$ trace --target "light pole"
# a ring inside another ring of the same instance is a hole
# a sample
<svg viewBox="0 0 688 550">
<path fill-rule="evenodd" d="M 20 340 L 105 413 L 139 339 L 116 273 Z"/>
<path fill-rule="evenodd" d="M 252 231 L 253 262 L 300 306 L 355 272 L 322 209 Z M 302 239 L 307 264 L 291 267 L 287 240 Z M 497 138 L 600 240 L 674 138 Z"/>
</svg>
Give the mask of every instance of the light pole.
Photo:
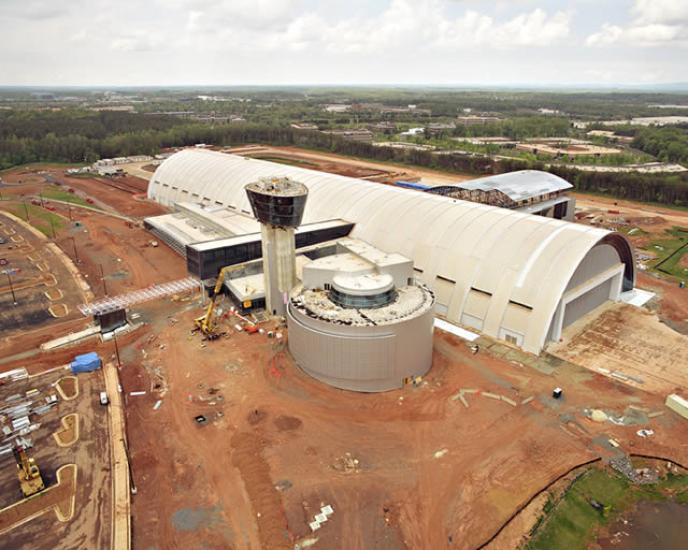
<svg viewBox="0 0 688 550">
<path fill-rule="evenodd" d="M 12 282 L 11 275 L 15 274 L 18 271 L 15 269 L 6 269 L 1 272 L 3 273 L 7 276 L 9 285 L 11 292 L 13 301 L 13 305 L 17 305 L 16 295 L 15 294 Z"/>
<path fill-rule="evenodd" d="M 79 264 L 79 261 L 75 239 L 76 238 L 72 237 L 71 238 L 73 245 L 75 259 L 75 263 Z"/>
<path fill-rule="evenodd" d="M 121 370 L 121 364 L 118 346 L 116 334 L 113 330 L 113 337 L 116 355 L 118 366 Z"/>
<path fill-rule="evenodd" d="M 108 295 L 107 290 L 106 281 L 104 276 L 103 265 L 99 263 L 100 267 L 101 275 L 101 279 L 103 284 L 103 288 L 105 296 L 107 296 Z"/>
</svg>

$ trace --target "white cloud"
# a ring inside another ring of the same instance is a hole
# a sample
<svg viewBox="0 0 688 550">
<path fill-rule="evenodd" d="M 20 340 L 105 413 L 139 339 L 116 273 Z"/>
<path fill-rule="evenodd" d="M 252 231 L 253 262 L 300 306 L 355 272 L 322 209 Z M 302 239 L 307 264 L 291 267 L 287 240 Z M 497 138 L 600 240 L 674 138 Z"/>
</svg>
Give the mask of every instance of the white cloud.
<svg viewBox="0 0 688 550">
<path fill-rule="evenodd" d="M 685 0 L 636 0 L 632 10 L 636 17 L 636 24 L 649 23 L 680 23 L 684 24 L 688 22 L 688 2 Z"/>
<path fill-rule="evenodd" d="M 0 0 L 0 15 L 5 17 L 25 19 L 38 19 L 36 20 L 50 19 L 63 16 L 69 13 L 73 7 L 67 2 L 57 2 L 50 0 Z"/>
<path fill-rule="evenodd" d="M 138 52 L 153 51 L 163 43 L 163 40 L 158 36 L 145 32 L 140 32 L 132 31 L 113 39 L 110 44 L 110 48 L 115 51 L 126 52 Z"/>
<path fill-rule="evenodd" d="M 237 28 L 267 31 L 271 29 L 283 27 L 293 18 L 297 16 L 302 0 L 227 0 L 223 1 L 211 0 L 172 0 L 172 5 L 176 6 L 189 13 L 190 28 L 197 31 L 217 30 L 223 28 Z"/>
<path fill-rule="evenodd" d="M 688 46 L 688 0 L 636 0 L 631 10 L 634 17 L 630 24 L 625 27 L 605 23 L 599 31 L 588 36 L 585 43 L 590 46 L 603 46 L 613 44 L 620 44 L 645 47 L 650 46 L 669 45 Z"/>
<path fill-rule="evenodd" d="M 392 0 L 382 12 L 372 17 L 350 17 L 337 21 L 329 21 L 317 14 L 310 12 L 303 13 L 286 21 L 274 18 L 272 28 L 237 25 L 212 13 L 190 12 L 187 27 L 198 37 L 199 29 L 214 30 L 214 41 L 199 37 L 206 47 L 214 48 L 228 40 L 237 48 L 266 51 L 275 50 L 300 50 L 308 47 L 321 48 L 332 54 L 351 54 L 358 53 L 381 54 L 397 52 L 434 51 L 447 51 L 480 47 L 486 48 L 536 47 L 550 45 L 569 35 L 570 13 L 562 11 L 549 15 L 540 8 L 499 22 L 492 17 L 470 9 L 457 17 L 451 17 L 447 11 L 447 3 L 440 0 Z"/>
<path fill-rule="evenodd" d="M 133 0 L 0 0 L 2 47 L 0 54 L 0 84 L 136 84 L 349 83 L 473 84 L 478 83 L 598 82 L 587 70 L 607 74 L 610 81 L 632 81 L 653 73 L 656 81 L 672 80 L 685 69 L 684 48 L 672 47 L 685 41 L 687 0 L 604 0 L 419 0 Z M 616 45 L 594 53 L 574 46 L 582 35 L 589 45 Z M 671 45 L 635 55 L 630 43 Z"/>
<path fill-rule="evenodd" d="M 606 45 L 615 43 L 619 40 L 623 33 L 623 29 L 620 26 L 604 23 L 601 30 L 587 37 L 586 44 L 590 46 Z"/>
</svg>

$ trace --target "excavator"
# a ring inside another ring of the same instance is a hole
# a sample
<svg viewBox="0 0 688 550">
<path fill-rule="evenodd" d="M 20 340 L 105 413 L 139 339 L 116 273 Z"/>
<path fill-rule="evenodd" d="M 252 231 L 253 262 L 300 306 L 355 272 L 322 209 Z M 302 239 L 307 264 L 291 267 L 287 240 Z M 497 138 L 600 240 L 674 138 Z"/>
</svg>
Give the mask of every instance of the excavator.
<svg viewBox="0 0 688 550">
<path fill-rule="evenodd" d="M 224 266 L 220 271 L 207 309 L 205 314 L 195 319 L 195 330 L 200 331 L 206 340 L 215 340 L 222 335 L 217 332 L 213 316 L 217 297 L 221 290 L 223 284 L 227 275 L 232 272 L 241 269 L 242 265 Z"/>
<path fill-rule="evenodd" d="M 29 458 L 22 444 L 13 448 L 13 452 L 17 463 L 17 475 L 24 497 L 29 497 L 43 490 L 45 486 L 38 466 L 33 458 Z"/>
</svg>

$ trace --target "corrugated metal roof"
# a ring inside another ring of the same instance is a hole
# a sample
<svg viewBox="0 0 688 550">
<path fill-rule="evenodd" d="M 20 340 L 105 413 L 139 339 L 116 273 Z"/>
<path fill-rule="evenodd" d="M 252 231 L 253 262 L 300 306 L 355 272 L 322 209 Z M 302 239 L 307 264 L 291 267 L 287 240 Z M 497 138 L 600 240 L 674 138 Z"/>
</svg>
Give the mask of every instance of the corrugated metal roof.
<svg viewBox="0 0 688 550">
<path fill-rule="evenodd" d="M 558 191 L 569 189 L 573 187 L 570 183 L 556 175 L 545 172 L 532 170 L 523 170 L 460 182 L 452 186 L 469 190 L 500 191 L 516 202 Z"/>
</svg>

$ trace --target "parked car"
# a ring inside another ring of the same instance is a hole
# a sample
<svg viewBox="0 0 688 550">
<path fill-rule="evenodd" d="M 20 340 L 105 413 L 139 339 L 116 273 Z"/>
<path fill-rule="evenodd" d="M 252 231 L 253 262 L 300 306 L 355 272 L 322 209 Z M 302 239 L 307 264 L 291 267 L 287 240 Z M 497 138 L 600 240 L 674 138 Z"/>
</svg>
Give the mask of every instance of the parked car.
<svg viewBox="0 0 688 550">
<path fill-rule="evenodd" d="M 105 406 L 109 404 L 109 399 L 106 392 L 105 391 L 101 391 L 100 394 L 100 404 Z"/>
</svg>

